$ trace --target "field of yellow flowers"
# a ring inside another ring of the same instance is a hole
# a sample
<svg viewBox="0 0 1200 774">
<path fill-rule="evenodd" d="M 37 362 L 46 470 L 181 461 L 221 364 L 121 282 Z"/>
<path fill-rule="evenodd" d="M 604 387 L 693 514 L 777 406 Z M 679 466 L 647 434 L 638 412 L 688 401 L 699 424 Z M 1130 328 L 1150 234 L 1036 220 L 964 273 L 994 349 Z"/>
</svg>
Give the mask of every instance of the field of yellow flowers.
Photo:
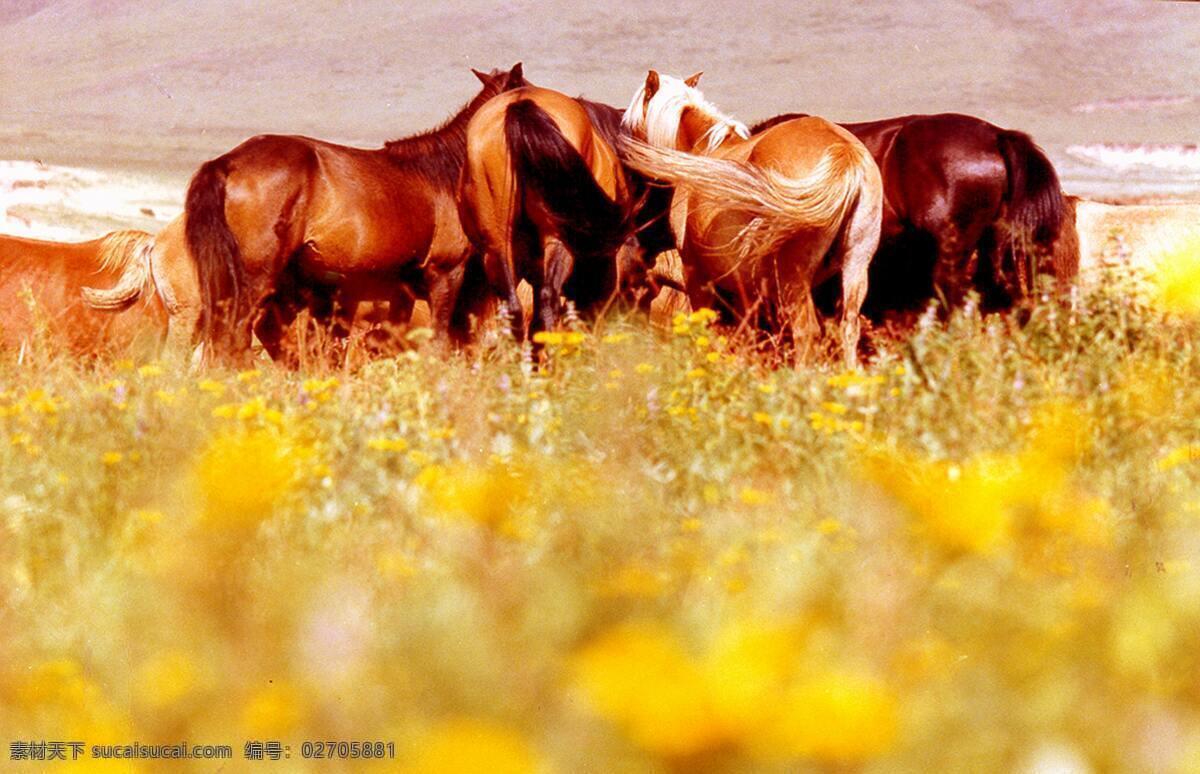
<svg viewBox="0 0 1200 774">
<path fill-rule="evenodd" d="M 79 367 L 34 352 L 0 367 L 0 755 L 16 740 L 232 745 L 236 771 L 679 771 L 1200 770 L 1200 331 L 1196 267 L 1172 271 L 1145 303 L 1114 277 L 1081 294 L 1074 309 L 1042 305 L 1026 326 L 967 310 L 944 324 L 928 314 L 908 340 L 878 342 L 878 353 L 861 372 L 787 368 L 723 336 L 705 310 L 679 315 L 665 332 L 633 319 L 543 337 L 547 362 L 535 367 L 512 341 L 499 340 L 463 357 L 437 358 L 420 349 L 346 373 L 316 377 L 273 369 L 195 373 L 168 361 Z M 383 759 L 306 759 L 317 740 L 389 743 Z M 246 763 L 246 741 L 282 742 L 285 760 Z M 160 770 L 162 761 L 118 762 L 113 770 Z M 213 771 L 213 761 L 189 761 L 182 770 Z"/>
</svg>

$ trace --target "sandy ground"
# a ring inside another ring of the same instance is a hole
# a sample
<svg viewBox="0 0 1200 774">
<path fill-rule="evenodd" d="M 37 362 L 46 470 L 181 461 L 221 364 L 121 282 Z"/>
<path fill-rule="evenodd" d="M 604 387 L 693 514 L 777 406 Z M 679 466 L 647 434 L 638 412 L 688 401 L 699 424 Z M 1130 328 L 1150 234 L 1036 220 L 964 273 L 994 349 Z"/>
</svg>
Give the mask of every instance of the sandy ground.
<svg viewBox="0 0 1200 774">
<path fill-rule="evenodd" d="M 0 233 L 63 241 L 79 241 L 93 238 L 116 229 L 133 227 L 155 233 L 182 211 L 184 186 L 148 173 L 112 172 L 86 168 L 53 166 L 31 161 L 0 161 Z"/>
<path fill-rule="evenodd" d="M 1094 273 L 1106 255 L 1125 257 L 1134 266 L 1152 270 L 1162 255 L 1186 241 L 1200 237 L 1200 203 L 1139 204 L 1116 204 L 1082 201 L 1077 208 L 1077 227 L 1080 236 L 1081 270 L 1085 278 Z"/>
</svg>

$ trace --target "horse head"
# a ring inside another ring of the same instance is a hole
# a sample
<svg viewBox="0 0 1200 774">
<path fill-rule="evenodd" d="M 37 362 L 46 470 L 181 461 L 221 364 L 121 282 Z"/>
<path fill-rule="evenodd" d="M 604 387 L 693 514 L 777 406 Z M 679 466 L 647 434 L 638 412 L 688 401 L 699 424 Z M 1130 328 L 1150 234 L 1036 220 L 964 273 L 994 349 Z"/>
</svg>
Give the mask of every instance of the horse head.
<svg viewBox="0 0 1200 774">
<path fill-rule="evenodd" d="M 508 70 L 493 69 L 488 74 L 472 68 L 472 72 L 483 85 L 485 91 L 490 91 L 493 95 L 529 85 L 523 75 L 523 62 L 517 62 Z"/>
<path fill-rule="evenodd" d="M 745 125 L 722 112 L 706 99 L 696 86 L 703 72 L 698 72 L 685 79 L 660 74 L 654 70 L 650 70 L 644 83 L 634 95 L 621 121 L 634 138 L 659 147 L 682 150 L 689 150 L 702 139 L 710 152 L 732 135 L 749 138 L 749 131 Z"/>
</svg>

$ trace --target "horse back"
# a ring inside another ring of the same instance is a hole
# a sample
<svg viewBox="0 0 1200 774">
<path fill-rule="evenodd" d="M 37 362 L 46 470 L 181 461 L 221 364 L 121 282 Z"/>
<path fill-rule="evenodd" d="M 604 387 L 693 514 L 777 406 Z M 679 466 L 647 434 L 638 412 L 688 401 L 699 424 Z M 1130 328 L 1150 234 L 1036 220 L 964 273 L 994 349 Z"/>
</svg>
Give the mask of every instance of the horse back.
<svg viewBox="0 0 1200 774">
<path fill-rule="evenodd" d="M 101 252 L 108 237 L 77 243 L 56 242 L 0 235 L 0 347 L 16 348 L 40 329 L 44 329 L 55 343 L 65 344 L 72 352 L 98 354 L 124 349 L 146 333 L 154 346 L 160 343 L 167 324 L 167 311 L 156 293 L 143 294 L 142 299 L 128 310 L 118 312 L 100 311 L 87 306 L 82 294 L 84 286 L 104 287 L 117 283 L 124 266 L 102 266 Z"/>
<path fill-rule="evenodd" d="M 817 164 L 833 145 L 862 146 L 861 142 L 852 134 L 842 127 L 827 120 L 816 116 L 802 116 L 777 123 L 755 135 L 747 142 L 733 145 L 723 156 L 730 159 L 746 161 L 755 165 L 774 169 L 785 174 L 803 174 Z"/>
<path fill-rule="evenodd" d="M 948 222 L 964 232 L 977 230 L 975 222 L 993 222 L 998 216 L 1008 184 L 1007 170 L 997 144 L 1000 129 L 981 119 L 958 114 L 933 114 L 901 117 L 863 124 L 847 125 L 872 151 L 883 173 L 887 203 L 898 219 L 925 230 L 943 230 Z"/>
</svg>

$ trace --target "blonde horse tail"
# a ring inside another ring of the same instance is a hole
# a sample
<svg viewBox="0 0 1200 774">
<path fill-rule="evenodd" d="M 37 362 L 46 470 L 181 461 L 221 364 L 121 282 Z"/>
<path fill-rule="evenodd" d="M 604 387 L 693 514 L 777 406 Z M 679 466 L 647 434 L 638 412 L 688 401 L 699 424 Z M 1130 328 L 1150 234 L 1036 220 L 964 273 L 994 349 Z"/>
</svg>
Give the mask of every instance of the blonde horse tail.
<svg viewBox="0 0 1200 774">
<path fill-rule="evenodd" d="M 154 236 L 143 231 L 127 230 L 110 233 L 103 238 L 98 254 L 98 271 L 120 271 L 117 283 L 106 289 L 83 287 L 81 292 L 87 305 L 99 310 L 117 311 L 127 308 L 141 297 L 151 278 L 150 260 L 154 245 Z"/>
<path fill-rule="evenodd" d="M 740 260 L 755 260 L 772 254 L 801 230 L 825 230 L 837 227 L 855 201 L 866 176 L 875 162 L 861 143 L 841 142 L 829 146 L 811 172 L 799 178 L 789 177 L 774 170 L 745 163 L 655 147 L 636 140 L 625 140 L 621 155 L 629 166 L 651 177 L 703 194 L 697 212 L 737 210 L 749 216 L 748 222 L 725 245 L 708 245 L 713 248 L 734 250 Z"/>
</svg>

